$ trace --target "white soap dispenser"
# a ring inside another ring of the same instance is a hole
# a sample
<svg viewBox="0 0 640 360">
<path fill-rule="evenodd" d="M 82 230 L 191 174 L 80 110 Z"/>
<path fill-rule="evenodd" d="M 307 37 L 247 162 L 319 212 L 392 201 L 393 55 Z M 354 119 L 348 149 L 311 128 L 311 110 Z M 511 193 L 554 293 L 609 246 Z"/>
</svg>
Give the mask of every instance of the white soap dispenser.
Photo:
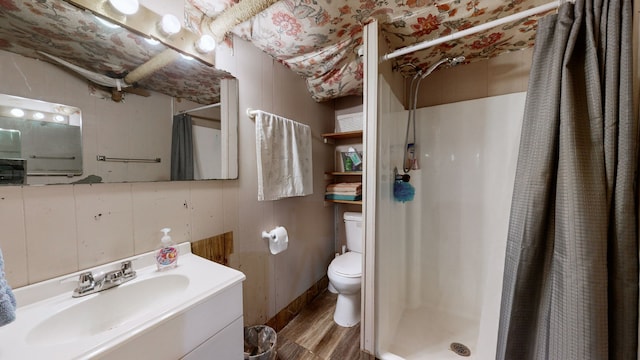
<svg viewBox="0 0 640 360">
<path fill-rule="evenodd" d="M 156 255 L 157 267 L 159 271 L 175 268 L 178 262 L 178 251 L 173 242 L 171 238 L 168 234 L 171 230 L 170 228 L 164 228 L 160 230 L 164 233 L 161 239 L 161 246 Z"/>
</svg>

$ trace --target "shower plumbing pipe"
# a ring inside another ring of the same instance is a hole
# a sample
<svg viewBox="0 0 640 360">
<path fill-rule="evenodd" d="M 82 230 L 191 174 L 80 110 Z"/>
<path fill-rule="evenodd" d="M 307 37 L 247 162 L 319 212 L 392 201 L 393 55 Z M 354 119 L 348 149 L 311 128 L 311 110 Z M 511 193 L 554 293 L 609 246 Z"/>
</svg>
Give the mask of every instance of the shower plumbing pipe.
<svg viewBox="0 0 640 360">
<path fill-rule="evenodd" d="M 425 49 L 446 42 L 458 39 L 466 36 L 475 34 L 503 24 L 518 20 L 534 15 L 558 8 L 562 1 L 552 1 L 552 2 L 542 5 L 520 12 L 501 18 L 467 29 L 445 36 L 433 40 L 429 40 L 405 47 L 399 49 L 384 55 L 380 58 L 380 62 L 388 60 L 417 51 Z"/>
</svg>

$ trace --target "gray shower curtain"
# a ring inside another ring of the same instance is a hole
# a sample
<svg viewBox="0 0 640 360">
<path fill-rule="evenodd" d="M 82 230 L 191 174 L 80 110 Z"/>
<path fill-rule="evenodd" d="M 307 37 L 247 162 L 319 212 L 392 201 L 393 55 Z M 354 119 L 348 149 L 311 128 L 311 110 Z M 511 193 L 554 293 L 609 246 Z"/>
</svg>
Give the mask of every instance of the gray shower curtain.
<svg viewBox="0 0 640 360">
<path fill-rule="evenodd" d="M 637 169 L 637 122 L 633 114 L 632 85 L 632 0 L 577 0 L 575 5 L 565 2 L 556 13 L 539 21 L 526 104 L 509 228 L 496 359 L 514 360 L 537 359 L 561 360 L 612 359 L 636 359 L 638 332 L 638 255 L 636 175 Z"/>
<path fill-rule="evenodd" d="M 194 175 L 193 139 L 192 124 L 192 120 L 190 114 L 181 114 L 173 116 L 172 146 L 171 149 L 171 180 L 194 180 Z"/>
</svg>

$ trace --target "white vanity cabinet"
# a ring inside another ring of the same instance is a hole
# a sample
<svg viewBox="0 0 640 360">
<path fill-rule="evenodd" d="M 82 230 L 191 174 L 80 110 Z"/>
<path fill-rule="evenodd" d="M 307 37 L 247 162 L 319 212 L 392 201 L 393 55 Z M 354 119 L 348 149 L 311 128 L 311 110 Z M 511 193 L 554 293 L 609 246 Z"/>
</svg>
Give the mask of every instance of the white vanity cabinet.
<svg viewBox="0 0 640 360">
<path fill-rule="evenodd" d="M 244 345 L 242 336 L 243 334 L 243 321 L 241 317 L 212 337 L 188 354 L 182 359 L 187 360 L 221 359 L 244 359 L 243 349 Z M 239 332 L 241 336 L 237 336 Z"/>
<path fill-rule="evenodd" d="M 192 307 L 183 312 L 172 317 L 155 327 L 145 332 L 98 358 L 111 360 L 122 359 L 145 359 L 170 360 L 183 359 L 194 360 L 215 359 L 226 360 L 243 359 L 243 349 L 242 284 L 239 283 Z"/>
<path fill-rule="evenodd" d="M 118 360 L 122 359 L 195 360 L 203 359 L 242 360 L 244 349 L 242 287 L 245 276 L 241 272 L 191 254 L 189 242 L 178 245 L 179 257 L 177 268 L 157 272 L 154 251 L 14 290 L 18 304 L 16 321 L 0 328 L 0 359 L 47 359 L 51 360 L 90 359 Z M 132 280 L 104 290 L 77 297 L 72 296 L 80 275 L 88 271 L 97 276 L 120 270 L 124 262 L 131 263 L 136 275 Z"/>
</svg>

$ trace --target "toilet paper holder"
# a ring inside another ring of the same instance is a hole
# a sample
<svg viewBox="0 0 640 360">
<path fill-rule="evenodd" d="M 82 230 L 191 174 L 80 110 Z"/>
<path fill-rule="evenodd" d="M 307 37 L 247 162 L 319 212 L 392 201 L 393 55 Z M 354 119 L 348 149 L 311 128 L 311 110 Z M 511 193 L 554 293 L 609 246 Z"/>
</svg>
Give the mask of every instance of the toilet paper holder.
<svg viewBox="0 0 640 360">
<path fill-rule="evenodd" d="M 268 240 L 270 252 L 273 254 L 279 253 L 287 249 L 288 245 L 288 237 L 287 230 L 283 226 L 279 226 L 268 232 L 266 231 L 262 231 L 262 238 Z"/>
</svg>

